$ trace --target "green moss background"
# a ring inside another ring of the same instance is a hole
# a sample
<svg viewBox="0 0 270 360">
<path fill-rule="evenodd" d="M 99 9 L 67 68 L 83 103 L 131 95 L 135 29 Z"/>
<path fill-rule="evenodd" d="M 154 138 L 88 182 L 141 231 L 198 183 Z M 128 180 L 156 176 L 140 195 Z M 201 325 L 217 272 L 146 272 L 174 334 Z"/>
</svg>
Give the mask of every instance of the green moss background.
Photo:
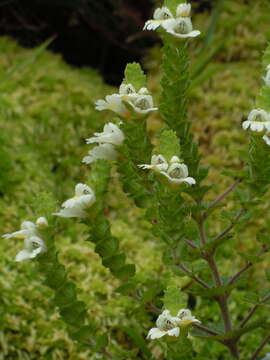
<svg viewBox="0 0 270 360">
<path fill-rule="evenodd" d="M 114 117 L 110 113 L 94 111 L 94 101 L 115 90 L 104 84 L 97 73 L 88 69 L 72 69 L 58 56 L 47 51 L 25 50 L 8 38 L 0 38 L 0 213 L 1 233 L 16 231 L 21 222 L 34 216 L 31 204 L 38 193 L 42 191 L 52 192 L 60 203 L 72 193 L 74 184 L 86 179 L 89 169 L 80 161 L 89 149 L 83 140 L 100 127 Z M 249 136 L 241 128 L 241 122 L 252 108 L 261 82 L 261 56 L 270 38 L 269 19 L 269 5 L 262 0 L 247 4 L 243 1 L 226 1 L 219 19 L 219 26 L 214 39 L 209 46 L 210 51 L 220 42 L 221 46 L 203 76 L 197 77 L 197 84 L 190 93 L 190 117 L 196 137 L 204 154 L 203 163 L 211 166 L 209 182 L 217 183 L 216 194 L 231 181 L 220 173 L 223 168 L 240 169 L 243 163 L 239 150 L 244 148 Z M 95 355 L 77 351 L 76 346 L 68 338 L 65 327 L 51 301 L 52 295 L 49 289 L 42 285 L 33 262 L 14 263 L 13 259 L 22 246 L 21 240 L 11 239 L 0 241 L 0 359 L 95 359 Z M 114 293 L 118 283 L 102 265 L 91 244 L 85 240 L 84 228 L 73 220 L 63 220 L 61 224 L 62 230 L 57 241 L 61 261 L 66 265 L 71 279 L 75 281 L 81 289 L 80 298 L 86 302 L 90 313 L 104 328 L 129 323 L 135 325 L 139 318 L 147 331 L 154 319 L 143 317 L 134 300 Z M 159 283 L 186 281 L 175 277 L 164 268 L 161 259 L 164 246 L 149 233 L 150 225 L 143 219 L 143 215 L 122 192 L 116 177 L 109 193 L 108 213 L 112 222 L 113 233 L 121 238 L 121 246 L 130 260 L 138 265 L 140 279 L 151 279 Z M 252 240 L 262 219 L 251 220 L 251 226 L 238 244 L 231 242 L 225 246 L 223 257 L 223 270 L 229 272 L 232 266 L 230 260 L 235 248 L 245 250 L 252 247 Z M 145 60 L 145 66 L 152 77 L 148 85 L 158 99 L 160 48 L 151 49 Z M 195 341 L 195 348 L 208 359 L 230 359 L 222 346 Z M 215 323 L 221 322 L 218 316 L 213 314 L 213 307 L 203 299 L 199 299 L 196 308 L 197 317 Z M 239 321 L 239 314 L 248 310 L 250 305 L 243 301 L 241 290 L 234 293 L 231 309 L 235 312 L 235 321 Z M 242 350 L 244 355 L 249 353 L 259 341 L 260 330 L 242 339 Z M 200 58 L 198 51 L 204 40 L 204 35 L 200 40 L 191 42 L 192 64 L 193 70 Z M 209 14 L 199 14 L 194 19 L 195 27 L 206 33 Z M 267 267 L 267 258 L 258 271 L 250 275 L 260 288 L 266 284 L 260 278 L 261 270 Z M 162 126 L 158 115 L 152 115 L 149 122 L 150 134 Z M 137 347 L 116 331 L 115 336 L 128 350 Z M 244 261 L 237 256 L 237 262 L 232 265 L 236 271 Z M 159 356 L 156 348 L 153 353 Z"/>
</svg>

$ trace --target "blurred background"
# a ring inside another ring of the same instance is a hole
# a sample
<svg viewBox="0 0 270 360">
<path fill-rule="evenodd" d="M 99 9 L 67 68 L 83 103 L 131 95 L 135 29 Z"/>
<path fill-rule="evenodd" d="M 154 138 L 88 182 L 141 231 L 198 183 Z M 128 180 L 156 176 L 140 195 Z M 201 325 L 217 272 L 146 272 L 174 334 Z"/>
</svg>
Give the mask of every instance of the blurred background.
<svg viewBox="0 0 270 360">
<path fill-rule="evenodd" d="M 126 62 L 139 61 L 145 54 L 147 49 L 159 41 L 157 35 L 152 32 L 143 32 L 142 29 L 145 22 L 153 14 L 154 0 L 70 0 L 0 0 L 0 35 L 8 35 L 17 40 L 22 46 L 35 47 L 51 37 L 56 37 L 49 49 L 62 55 L 65 60 L 72 65 L 79 66 L 90 66 L 100 71 L 107 83 L 118 86 L 121 81 Z M 196 11 L 202 11 L 211 8 L 216 0 L 198 0 L 193 2 Z"/>
<path fill-rule="evenodd" d="M 70 196 L 76 183 L 85 181 L 90 170 L 80 162 L 90 148 L 84 142 L 96 130 L 100 131 L 104 123 L 114 119 L 113 113 L 96 111 L 94 102 L 117 90 L 115 86 L 121 83 L 126 62 L 140 61 L 148 75 L 148 86 L 154 97 L 155 103 L 159 103 L 160 83 L 161 43 L 157 33 L 142 30 L 145 21 L 150 18 L 158 2 L 143 0 L 0 0 L 0 226 L 2 234 L 18 230 L 22 221 L 35 219 L 36 194 L 49 191 L 60 203 Z M 209 183 L 215 183 L 214 192 L 220 193 L 231 181 L 221 172 L 225 169 L 240 170 L 243 165 L 243 151 L 247 151 L 248 135 L 241 128 L 241 123 L 254 106 L 255 98 L 262 83 L 261 56 L 270 39 L 270 5 L 268 0 L 192 0 L 192 17 L 194 28 L 201 30 L 202 36 L 189 42 L 191 87 L 189 94 L 189 118 L 203 157 L 202 162 L 210 166 Z M 78 350 L 68 337 L 63 324 L 51 300 L 53 294 L 43 283 L 34 261 L 16 263 L 12 260 L 23 245 L 19 239 L 0 239 L 0 360 L 33 360 L 96 359 L 95 355 Z M 101 328 L 113 331 L 114 344 L 136 353 L 131 359 L 149 359 L 140 350 L 136 342 L 123 328 L 129 326 L 144 335 L 154 322 L 153 314 L 143 310 L 131 299 L 114 292 L 120 283 L 103 267 L 90 242 L 86 242 L 85 228 L 73 220 L 64 220 L 59 223 L 59 235 L 56 240 L 61 262 L 65 264 L 70 277 L 80 288 L 79 298 L 87 303 L 90 315 L 98 321 Z M 164 266 L 161 258 L 165 246 L 151 234 L 150 225 L 144 220 L 142 212 L 123 194 L 116 175 L 108 199 L 108 215 L 111 221 L 113 234 L 120 238 L 121 249 L 127 254 L 128 262 L 137 263 L 139 280 L 144 284 L 155 282 L 160 297 L 160 290 L 170 283 L 184 286 L 187 280 L 174 274 Z M 240 240 L 229 239 L 219 255 L 223 277 L 238 270 L 246 262 L 233 251 L 246 252 L 254 250 L 254 238 L 259 228 L 269 233 L 269 194 L 249 222 L 249 227 L 242 229 Z M 251 306 L 243 297 L 253 279 L 258 289 L 266 287 L 263 274 L 269 263 L 269 258 L 256 270 L 252 269 L 247 283 L 234 292 L 230 307 L 234 314 L 233 321 L 238 323 Z M 189 299 L 189 303 L 196 316 L 207 326 L 219 325 L 220 319 L 208 299 Z M 194 341 L 196 349 L 206 360 L 231 360 L 221 345 Z M 259 344 L 262 335 L 259 330 L 245 337 L 241 343 L 243 359 Z M 152 136 L 163 125 L 157 111 L 150 116 L 148 130 Z M 257 315 L 268 316 L 269 309 L 261 308 Z M 159 351 L 151 344 L 154 355 L 161 360 Z M 231 210 L 232 203 L 228 201 L 225 209 Z M 220 231 L 214 223 L 210 231 Z M 211 344 L 211 358 L 208 350 Z"/>
</svg>

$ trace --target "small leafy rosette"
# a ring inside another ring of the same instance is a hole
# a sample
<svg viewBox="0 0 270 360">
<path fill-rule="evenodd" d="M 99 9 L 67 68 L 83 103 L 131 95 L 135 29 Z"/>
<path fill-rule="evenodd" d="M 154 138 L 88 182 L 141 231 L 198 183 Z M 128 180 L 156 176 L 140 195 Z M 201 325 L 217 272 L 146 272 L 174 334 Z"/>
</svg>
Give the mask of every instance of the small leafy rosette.
<svg viewBox="0 0 270 360">
<path fill-rule="evenodd" d="M 48 226 L 47 218 L 43 217 L 39 217 L 35 223 L 31 221 L 24 221 L 21 225 L 20 230 L 12 233 L 4 234 L 2 237 L 6 239 L 15 238 L 20 239 L 24 239 L 24 249 L 22 250 L 16 255 L 15 260 L 17 262 L 23 261 L 29 259 L 35 258 L 39 254 L 44 253 L 47 249 L 46 245 L 39 235 L 38 230 L 40 228 L 44 228 Z"/>
<path fill-rule="evenodd" d="M 145 23 L 144 30 L 155 30 L 160 27 L 164 29 L 168 33 L 172 35 L 177 38 L 184 38 L 195 37 L 201 34 L 199 30 L 193 30 L 193 26 L 190 18 L 191 6 L 189 3 L 183 3 L 178 5 L 175 11 L 176 16 L 173 16 L 170 10 L 166 7 L 159 8 L 154 11 L 153 19 L 149 20 Z"/>
<path fill-rule="evenodd" d="M 90 187 L 85 184 L 80 183 L 75 186 L 75 196 L 67 200 L 61 205 L 62 209 L 58 212 L 53 214 L 54 215 L 62 217 L 68 217 L 66 218 L 77 217 L 81 218 L 89 216 L 86 210 L 96 201 L 96 197 L 94 192 Z"/>
<path fill-rule="evenodd" d="M 112 123 L 104 124 L 103 132 L 99 133 L 94 133 L 93 137 L 86 139 L 86 143 L 89 144 L 98 143 L 99 145 L 94 147 L 89 151 L 87 156 L 83 158 L 82 163 L 90 164 L 94 162 L 98 159 L 110 160 L 113 161 L 117 159 L 118 153 L 115 147 L 121 145 L 125 138 L 124 134 L 120 128 L 116 125 Z"/>
<path fill-rule="evenodd" d="M 270 117 L 269 113 L 262 109 L 253 109 L 248 116 L 248 119 L 242 123 L 242 126 L 244 130 L 250 129 L 250 130 L 258 132 L 265 131 L 270 131 Z"/>
<path fill-rule="evenodd" d="M 200 321 L 194 317 L 189 309 L 182 309 L 178 311 L 177 316 L 172 316 L 169 310 L 164 310 L 158 318 L 156 322 L 156 327 L 150 329 L 148 333 L 147 338 L 152 340 L 160 338 L 166 335 L 171 336 L 178 337 L 180 334 L 182 328 L 187 327 L 194 323 L 200 323 Z"/>
</svg>

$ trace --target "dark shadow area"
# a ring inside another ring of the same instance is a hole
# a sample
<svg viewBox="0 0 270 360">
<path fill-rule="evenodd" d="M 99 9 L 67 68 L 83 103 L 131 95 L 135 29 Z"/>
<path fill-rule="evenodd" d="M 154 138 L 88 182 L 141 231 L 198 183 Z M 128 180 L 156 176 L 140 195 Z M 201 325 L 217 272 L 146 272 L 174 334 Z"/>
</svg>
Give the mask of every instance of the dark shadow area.
<svg viewBox="0 0 270 360">
<path fill-rule="evenodd" d="M 106 82 L 113 85 L 118 85 L 121 81 L 126 63 L 133 61 L 140 61 L 147 49 L 159 41 L 156 33 L 142 30 L 144 24 L 147 19 L 151 18 L 155 1 L 147 0 L 28 0 L 0 0 L 0 35 L 8 35 L 17 40 L 22 46 L 33 47 L 40 44 L 51 36 L 56 36 L 49 49 L 62 55 L 69 64 L 76 66 L 90 66 L 98 70 L 103 76 Z M 197 0 L 197 12 L 209 8 L 209 0 Z"/>
</svg>

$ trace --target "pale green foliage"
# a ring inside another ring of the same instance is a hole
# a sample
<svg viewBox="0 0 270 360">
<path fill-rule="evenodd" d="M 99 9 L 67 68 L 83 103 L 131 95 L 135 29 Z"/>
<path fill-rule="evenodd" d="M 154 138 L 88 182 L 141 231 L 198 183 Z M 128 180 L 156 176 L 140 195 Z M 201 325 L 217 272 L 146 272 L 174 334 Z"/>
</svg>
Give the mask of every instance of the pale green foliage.
<svg viewBox="0 0 270 360">
<path fill-rule="evenodd" d="M 168 161 L 174 156 L 178 156 L 180 159 L 181 155 L 181 150 L 179 140 L 176 134 L 173 130 L 164 129 L 161 133 L 160 136 L 160 144 L 158 153 L 162 154 L 167 160 Z"/>
<path fill-rule="evenodd" d="M 175 12 L 177 7 L 180 3 L 185 3 L 185 1 L 179 0 L 164 0 L 164 6 L 168 7 L 175 16 Z"/>
<path fill-rule="evenodd" d="M 187 304 L 186 303 L 187 295 L 181 292 L 180 288 L 170 286 L 165 290 L 163 300 L 164 308 L 170 311 L 173 316 L 176 316 L 179 310 L 183 308 L 186 308 Z"/>
<path fill-rule="evenodd" d="M 124 83 L 133 85 L 136 91 L 140 90 L 140 88 L 145 87 L 146 87 L 146 77 L 140 65 L 140 64 L 133 62 L 135 63 L 131 63 L 127 64 L 125 71 L 125 74 Z"/>
</svg>

